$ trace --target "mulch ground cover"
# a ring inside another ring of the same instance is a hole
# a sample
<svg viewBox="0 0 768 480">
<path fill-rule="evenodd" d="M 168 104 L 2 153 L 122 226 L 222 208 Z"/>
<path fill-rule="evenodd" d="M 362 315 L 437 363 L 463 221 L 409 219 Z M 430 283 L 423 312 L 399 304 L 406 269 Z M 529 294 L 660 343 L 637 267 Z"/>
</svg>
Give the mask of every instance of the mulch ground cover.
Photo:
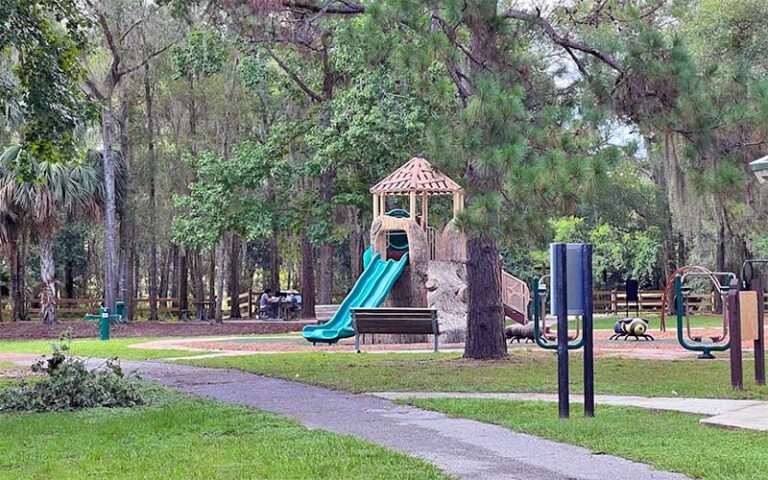
<svg viewBox="0 0 768 480">
<path fill-rule="evenodd" d="M 315 321 L 309 322 L 300 321 L 290 322 L 227 322 L 220 324 L 213 324 L 205 322 L 168 322 L 139 321 L 128 324 L 117 324 L 112 326 L 111 331 L 112 337 L 214 336 L 239 335 L 275 334 L 299 331 L 307 324 L 315 324 Z M 56 339 L 66 330 L 71 329 L 73 338 L 91 338 L 98 337 L 99 331 L 98 322 L 87 322 L 83 321 L 63 322 L 53 325 L 44 325 L 38 321 L 0 323 L 0 340 L 31 339 Z"/>
</svg>

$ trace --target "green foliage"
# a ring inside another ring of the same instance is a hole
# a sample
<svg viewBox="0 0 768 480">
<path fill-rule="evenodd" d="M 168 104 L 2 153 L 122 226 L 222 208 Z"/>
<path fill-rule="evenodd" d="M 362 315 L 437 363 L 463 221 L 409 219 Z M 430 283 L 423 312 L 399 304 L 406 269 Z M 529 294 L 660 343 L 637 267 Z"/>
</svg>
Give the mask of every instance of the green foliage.
<svg viewBox="0 0 768 480">
<path fill-rule="evenodd" d="M 188 35 L 184 46 L 175 46 L 172 51 L 173 63 L 175 67 L 174 80 L 191 75 L 210 76 L 221 71 L 224 63 L 229 54 L 229 48 L 219 29 L 195 29 Z"/>
<path fill-rule="evenodd" d="M 175 196 L 175 202 L 180 214 L 174 218 L 172 226 L 174 239 L 179 243 L 194 248 L 210 248 L 216 245 L 220 237 L 226 232 L 237 232 L 248 240 L 263 238 L 270 233 L 273 217 L 279 213 L 268 208 L 265 199 L 264 182 L 272 174 L 274 165 L 270 163 L 263 147 L 248 143 L 235 150 L 232 158 L 228 160 L 211 152 L 203 152 L 196 157 L 187 156 L 187 161 L 191 168 L 197 172 L 198 178 L 189 185 L 189 195 Z"/>
<path fill-rule="evenodd" d="M 13 69 L 17 82 L 11 89 L 7 83 L 0 90 L 3 96 L 16 97 L 16 103 L 20 108 L 23 121 L 19 128 L 25 154 L 20 156 L 21 173 L 29 179 L 35 173 L 30 170 L 30 161 L 43 161 L 54 163 L 67 160 L 74 155 L 76 141 L 74 129 L 91 114 L 79 84 L 83 72 L 78 58 L 85 43 L 85 30 L 88 24 L 75 1 L 36 0 L 32 1 L 6 0 L 0 6 L 0 18 L 4 19 L 0 27 L 0 55 L 9 58 L 15 54 L 24 60 L 15 64 Z"/>
<path fill-rule="evenodd" d="M 660 246 L 659 233 L 655 228 L 631 232 L 623 232 L 619 229 L 608 224 L 588 225 L 585 219 L 577 217 L 564 217 L 551 221 L 554 232 L 553 242 L 568 242 L 591 243 L 593 247 L 593 267 L 595 279 L 605 278 L 609 287 L 621 286 L 625 280 L 630 277 L 639 281 L 641 285 L 646 284 L 654 278 Z"/>
<path fill-rule="evenodd" d="M 126 377 L 116 359 L 107 360 L 103 368 L 89 371 L 84 360 L 76 358 L 70 354 L 70 338 L 66 336 L 61 339 L 59 344 L 52 344 L 52 355 L 41 360 L 31 366 L 34 372 L 46 375 L 41 379 L 31 383 L 23 382 L 19 385 L 0 390 L 0 413 L 14 411 L 33 411 L 37 412 L 67 410 L 77 410 L 96 407 L 114 408 L 119 407 L 133 407 L 144 403 L 136 383 L 132 377 Z"/>
</svg>

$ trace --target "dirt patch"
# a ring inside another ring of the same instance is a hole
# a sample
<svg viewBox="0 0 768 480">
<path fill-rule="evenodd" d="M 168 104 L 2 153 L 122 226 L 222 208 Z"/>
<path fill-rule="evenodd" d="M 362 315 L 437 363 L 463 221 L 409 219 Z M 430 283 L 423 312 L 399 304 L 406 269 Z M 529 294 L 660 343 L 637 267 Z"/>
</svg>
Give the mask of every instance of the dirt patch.
<svg viewBox="0 0 768 480">
<path fill-rule="evenodd" d="M 219 351 L 268 352 L 272 353 L 289 352 L 355 352 L 354 342 L 343 342 L 333 345 L 318 344 L 314 346 L 308 341 L 298 338 L 295 342 L 243 343 L 224 340 L 198 341 L 163 343 L 163 348 L 198 349 L 204 350 Z M 363 351 L 371 352 L 376 351 L 416 351 L 431 350 L 433 347 L 432 343 L 412 343 L 408 344 L 379 344 L 363 346 Z M 461 345 L 444 345 L 443 348 L 450 348 Z"/>
<path fill-rule="evenodd" d="M 272 322 L 250 321 L 227 322 L 220 324 L 212 324 L 200 322 L 159 322 L 141 321 L 128 324 L 121 324 L 113 325 L 111 329 L 111 336 L 116 337 L 205 336 L 276 334 L 299 331 L 306 325 L 316 323 L 307 321 L 287 322 Z M 44 325 L 36 321 L 0 323 L 0 340 L 33 339 L 56 339 L 65 331 L 71 329 L 74 338 L 97 338 L 99 333 L 98 323 L 81 321 L 69 322 L 62 322 L 55 325 Z"/>
</svg>

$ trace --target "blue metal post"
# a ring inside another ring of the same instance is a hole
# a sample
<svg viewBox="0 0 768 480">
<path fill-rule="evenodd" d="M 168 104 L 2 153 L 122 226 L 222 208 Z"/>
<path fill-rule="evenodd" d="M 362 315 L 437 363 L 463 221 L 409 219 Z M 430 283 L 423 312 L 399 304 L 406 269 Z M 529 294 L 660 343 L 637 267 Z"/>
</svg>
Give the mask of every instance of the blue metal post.
<svg viewBox="0 0 768 480">
<path fill-rule="evenodd" d="M 559 417 L 566 420 L 570 416 L 569 393 L 568 335 L 568 318 L 566 256 L 566 244 L 555 244 L 555 276 L 554 287 L 557 299 L 557 347 L 558 369 L 558 395 Z"/>
<path fill-rule="evenodd" d="M 593 299 L 592 295 L 593 283 L 592 260 L 592 245 L 586 244 L 582 246 L 582 269 L 583 291 L 583 300 L 584 310 L 583 314 L 584 362 L 584 395 L 585 417 L 594 417 L 594 366 L 593 343 Z"/>
</svg>

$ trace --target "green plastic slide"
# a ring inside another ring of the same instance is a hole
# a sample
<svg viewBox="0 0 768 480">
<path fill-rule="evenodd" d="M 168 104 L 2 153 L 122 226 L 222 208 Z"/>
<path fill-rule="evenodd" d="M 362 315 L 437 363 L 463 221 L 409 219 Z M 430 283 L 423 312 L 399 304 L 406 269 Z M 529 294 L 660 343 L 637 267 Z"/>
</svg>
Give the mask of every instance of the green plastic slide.
<svg viewBox="0 0 768 480">
<path fill-rule="evenodd" d="M 355 336 L 352 324 L 351 308 L 367 307 L 373 308 L 381 305 L 407 264 L 408 258 L 407 252 L 400 260 L 382 260 L 380 254 L 374 254 L 370 246 L 364 254 L 364 271 L 338 309 L 328 322 L 320 325 L 310 325 L 303 328 L 302 335 L 307 341 L 326 343 L 334 343 L 341 339 Z"/>
</svg>

